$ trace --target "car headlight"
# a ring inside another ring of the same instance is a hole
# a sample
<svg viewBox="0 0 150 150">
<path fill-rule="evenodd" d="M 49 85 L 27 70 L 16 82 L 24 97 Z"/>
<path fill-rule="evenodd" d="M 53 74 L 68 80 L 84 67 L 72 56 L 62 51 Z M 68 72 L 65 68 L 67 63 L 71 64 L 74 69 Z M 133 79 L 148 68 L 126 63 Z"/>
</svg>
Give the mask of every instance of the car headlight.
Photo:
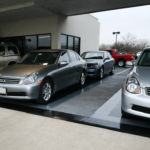
<svg viewBox="0 0 150 150">
<path fill-rule="evenodd" d="M 93 67 L 94 68 L 98 68 L 99 65 L 98 64 L 94 64 Z"/>
<path fill-rule="evenodd" d="M 27 76 L 23 82 L 23 84 L 31 84 L 35 82 L 38 76 L 38 72 L 37 72 L 30 74 L 28 77 Z"/>
<path fill-rule="evenodd" d="M 126 88 L 128 92 L 136 94 L 138 94 L 142 91 L 141 90 L 138 80 L 134 77 L 129 77 L 127 80 Z"/>
</svg>

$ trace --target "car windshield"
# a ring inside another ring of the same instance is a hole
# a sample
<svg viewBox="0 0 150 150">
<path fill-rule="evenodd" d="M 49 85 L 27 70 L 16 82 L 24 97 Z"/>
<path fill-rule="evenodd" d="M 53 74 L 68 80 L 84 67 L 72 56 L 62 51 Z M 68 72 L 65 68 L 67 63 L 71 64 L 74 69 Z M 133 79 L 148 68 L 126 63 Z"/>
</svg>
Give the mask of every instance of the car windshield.
<svg viewBox="0 0 150 150">
<path fill-rule="evenodd" d="M 150 66 L 150 50 L 145 50 L 140 59 L 138 63 L 139 66 Z"/>
<path fill-rule="evenodd" d="M 22 58 L 18 64 L 34 64 L 45 65 L 54 64 L 58 56 L 59 52 L 32 52 L 30 53 L 29 53 Z"/>
<path fill-rule="evenodd" d="M 103 52 L 90 52 L 88 53 L 84 53 L 81 57 L 84 59 L 103 59 L 104 56 L 102 55 L 104 55 Z"/>
</svg>

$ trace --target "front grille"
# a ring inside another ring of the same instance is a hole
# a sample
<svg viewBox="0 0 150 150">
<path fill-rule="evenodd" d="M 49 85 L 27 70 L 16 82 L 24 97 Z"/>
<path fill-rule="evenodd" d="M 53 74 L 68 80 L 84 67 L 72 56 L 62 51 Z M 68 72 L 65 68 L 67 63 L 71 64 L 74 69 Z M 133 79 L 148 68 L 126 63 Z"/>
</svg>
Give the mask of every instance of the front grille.
<svg viewBox="0 0 150 150">
<path fill-rule="evenodd" d="M 91 70 L 94 64 L 87 64 L 87 68 L 91 68 Z"/>
<path fill-rule="evenodd" d="M 4 78 L 0 78 L 0 83 L 7 84 L 19 84 L 20 80 L 21 79 L 10 79 L 6 78 L 8 79 Z"/>
<path fill-rule="evenodd" d="M 150 96 L 150 87 L 147 87 L 145 88 L 146 94 Z"/>
<path fill-rule="evenodd" d="M 145 113 L 150 114 L 150 108 L 140 106 L 136 105 L 133 105 L 132 108 L 133 110 Z"/>
</svg>

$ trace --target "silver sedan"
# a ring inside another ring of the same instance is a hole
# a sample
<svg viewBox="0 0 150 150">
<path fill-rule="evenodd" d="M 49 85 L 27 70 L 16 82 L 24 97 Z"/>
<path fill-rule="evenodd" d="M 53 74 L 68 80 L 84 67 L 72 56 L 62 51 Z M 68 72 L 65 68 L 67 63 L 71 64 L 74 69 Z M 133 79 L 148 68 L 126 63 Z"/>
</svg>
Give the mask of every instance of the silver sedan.
<svg viewBox="0 0 150 150">
<path fill-rule="evenodd" d="M 0 97 L 5 98 L 24 100 L 36 99 L 38 103 L 46 104 L 51 101 L 51 96 L 56 92 L 64 88 L 77 83 L 82 86 L 84 85 L 86 76 L 86 63 L 76 52 L 69 50 L 38 50 L 29 53 L 22 58 L 17 64 L 4 68 L 0 70 Z"/>
<path fill-rule="evenodd" d="M 128 75 L 126 77 L 123 83 L 122 92 L 122 114 L 125 115 L 134 115 L 142 117 L 150 118 L 150 48 L 149 48 L 144 49 L 144 50 L 135 64 L 132 68 Z"/>
</svg>

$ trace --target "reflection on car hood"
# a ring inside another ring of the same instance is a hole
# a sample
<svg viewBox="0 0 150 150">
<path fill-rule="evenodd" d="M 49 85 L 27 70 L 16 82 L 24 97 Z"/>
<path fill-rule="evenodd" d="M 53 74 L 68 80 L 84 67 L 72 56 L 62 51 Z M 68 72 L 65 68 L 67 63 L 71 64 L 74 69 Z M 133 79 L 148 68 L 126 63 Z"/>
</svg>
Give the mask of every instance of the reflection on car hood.
<svg viewBox="0 0 150 150">
<path fill-rule="evenodd" d="M 0 78 L 23 78 L 28 75 L 29 75 L 34 72 L 37 71 L 41 70 L 39 69 L 43 69 L 48 66 L 38 65 L 27 65 L 21 64 L 17 64 L 15 65 L 9 66 L 0 70 Z"/>
<path fill-rule="evenodd" d="M 98 63 L 99 64 L 103 63 L 103 59 L 85 59 L 88 65 L 89 64 L 94 64 Z"/>
<path fill-rule="evenodd" d="M 137 69 L 136 73 L 137 71 L 137 76 L 141 86 L 144 88 L 146 87 L 150 87 L 150 67 L 146 67 L 138 66 L 137 67 L 136 71 Z"/>
</svg>

